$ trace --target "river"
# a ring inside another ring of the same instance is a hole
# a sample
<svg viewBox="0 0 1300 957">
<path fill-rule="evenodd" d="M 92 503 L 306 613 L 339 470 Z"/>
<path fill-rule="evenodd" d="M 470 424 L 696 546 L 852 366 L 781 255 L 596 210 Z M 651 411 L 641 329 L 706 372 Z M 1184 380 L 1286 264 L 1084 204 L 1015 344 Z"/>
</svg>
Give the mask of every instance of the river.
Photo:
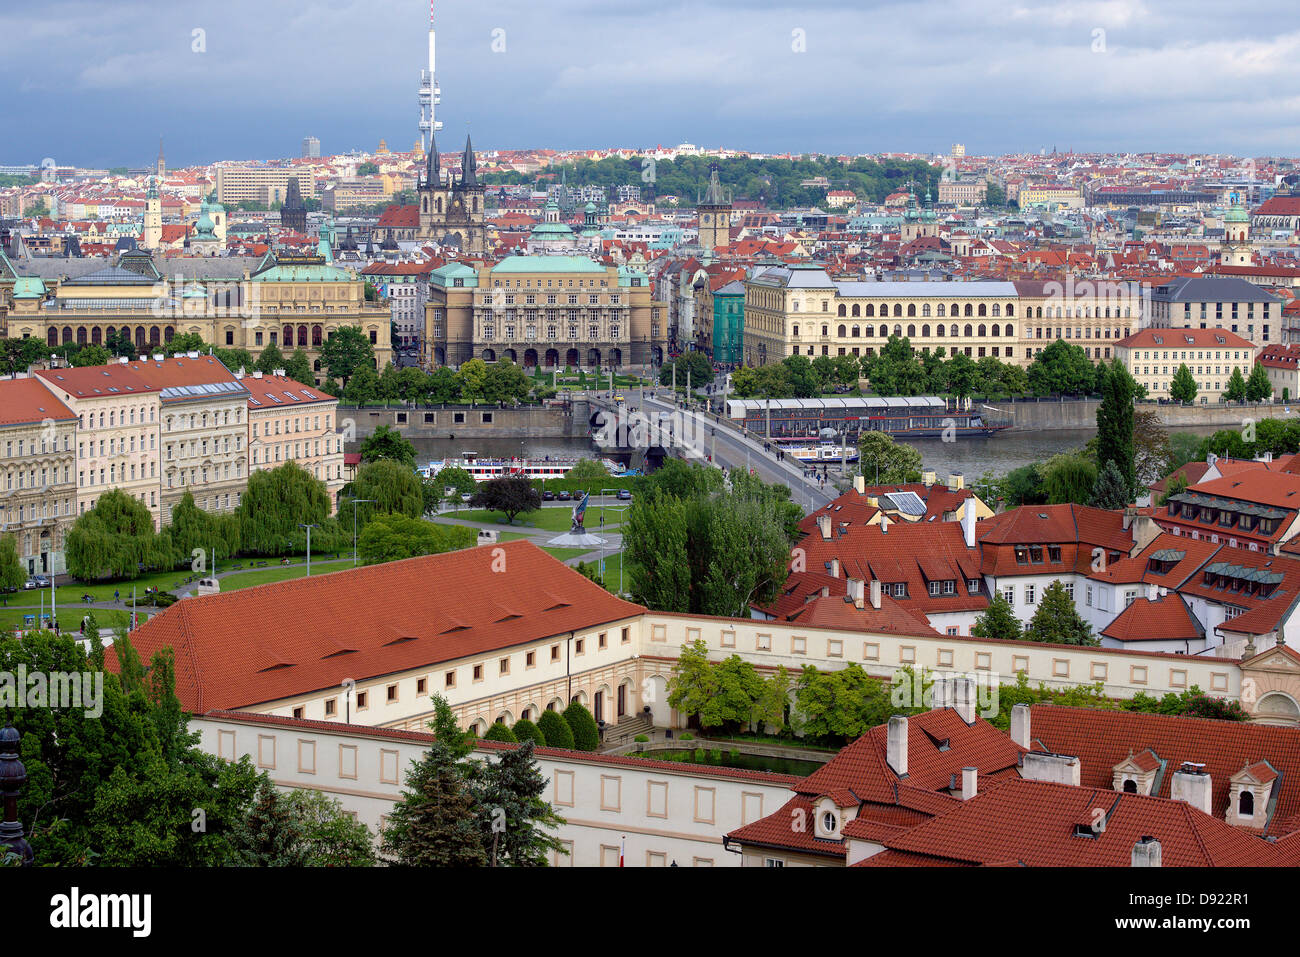
<svg viewBox="0 0 1300 957">
<path fill-rule="evenodd" d="M 938 438 L 915 440 L 909 443 L 921 451 L 925 468 L 936 472 L 941 480 L 955 472 L 963 474 L 967 483 L 974 483 L 986 470 L 1001 475 L 1025 465 L 1044 461 L 1057 453 L 1081 449 L 1095 433 L 1095 428 L 1032 432 L 1003 432 L 993 436 L 960 438 L 949 444 Z M 556 437 L 524 440 L 512 439 L 414 439 L 419 464 L 449 456 L 458 457 L 468 450 L 476 451 L 481 457 L 508 457 L 523 454 L 529 458 L 595 456 L 595 451 L 587 437 Z M 1201 436 L 1212 434 L 1218 427 L 1206 426 L 1169 430 Z"/>
</svg>

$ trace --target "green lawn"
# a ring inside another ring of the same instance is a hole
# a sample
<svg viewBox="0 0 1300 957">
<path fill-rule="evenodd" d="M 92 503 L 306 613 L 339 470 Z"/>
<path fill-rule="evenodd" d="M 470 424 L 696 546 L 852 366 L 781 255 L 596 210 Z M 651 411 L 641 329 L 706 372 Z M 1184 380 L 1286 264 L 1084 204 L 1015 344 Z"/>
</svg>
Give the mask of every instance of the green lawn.
<svg viewBox="0 0 1300 957">
<path fill-rule="evenodd" d="M 604 582 L 616 592 L 620 585 L 619 579 L 622 562 L 622 555 L 616 553 L 605 557 Z M 628 577 L 628 571 L 624 569 L 622 586 L 624 593 L 630 589 L 630 581 Z M 589 564 L 596 564 L 596 562 L 589 562 Z"/>
<path fill-rule="evenodd" d="M 556 532 L 566 531 L 571 527 L 572 508 L 550 507 L 518 515 L 514 527 L 527 527 Z M 605 528 L 610 529 L 623 521 L 626 513 L 602 506 L 587 507 L 585 518 L 585 528 L 599 535 L 601 515 L 605 517 Z M 506 524 L 506 513 L 479 509 L 446 513 L 442 515 L 456 520 L 489 523 Z"/>
<path fill-rule="evenodd" d="M 566 562 L 592 551 L 592 549 L 573 547 L 545 547 L 543 550 L 557 559 Z"/>
<path fill-rule="evenodd" d="M 73 604 L 66 607 L 61 604 L 58 609 L 58 618 L 62 629 L 66 631 L 75 631 L 80 628 L 82 619 L 89 611 L 83 606 Z M 105 631 L 127 625 L 129 617 L 129 607 L 127 610 L 93 609 L 97 621 L 101 629 Z M 28 610 L 9 608 L 0 608 L 0 628 L 8 630 L 24 626 L 24 615 L 40 615 L 40 608 L 35 608 Z M 150 608 L 139 608 L 141 622 L 148 615 L 155 614 L 159 609 Z M 44 613 L 48 616 L 50 611 L 47 603 Z"/>
</svg>

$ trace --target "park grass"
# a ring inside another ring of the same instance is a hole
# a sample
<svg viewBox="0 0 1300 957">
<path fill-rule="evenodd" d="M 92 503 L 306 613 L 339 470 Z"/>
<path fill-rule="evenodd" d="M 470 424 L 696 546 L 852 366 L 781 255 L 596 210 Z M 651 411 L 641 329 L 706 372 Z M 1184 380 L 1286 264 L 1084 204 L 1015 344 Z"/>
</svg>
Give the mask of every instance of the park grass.
<svg viewBox="0 0 1300 957">
<path fill-rule="evenodd" d="M 532 528 L 560 533 L 570 529 L 572 516 L 571 507 L 547 507 L 532 512 L 522 513 L 516 517 L 515 528 Z M 589 531 L 599 532 L 600 518 L 605 517 L 605 529 L 612 529 L 623 521 L 625 512 L 602 506 L 589 506 L 586 511 L 585 526 Z M 447 517 L 460 521 L 506 525 L 506 513 L 479 509 L 442 514 Z"/>
<path fill-rule="evenodd" d="M 126 610 L 110 609 L 88 609 L 82 605 L 72 605 L 65 607 L 60 604 L 57 616 L 63 631 L 77 631 L 81 626 L 81 621 L 88 613 L 93 612 L 101 630 L 106 631 L 127 626 L 129 619 L 129 606 Z M 11 607 L 0 609 L 0 628 L 7 631 L 25 627 L 24 619 L 26 615 L 40 616 L 40 607 L 28 609 Z M 142 622 L 145 616 L 157 613 L 159 609 L 141 607 L 138 611 Z M 48 616 L 50 612 L 48 602 L 43 612 Z"/>
<path fill-rule="evenodd" d="M 575 559 L 592 551 L 594 549 L 575 547 L 544 547 L 542 550 L 559 560 L 565 562 Z"/>
</svg>

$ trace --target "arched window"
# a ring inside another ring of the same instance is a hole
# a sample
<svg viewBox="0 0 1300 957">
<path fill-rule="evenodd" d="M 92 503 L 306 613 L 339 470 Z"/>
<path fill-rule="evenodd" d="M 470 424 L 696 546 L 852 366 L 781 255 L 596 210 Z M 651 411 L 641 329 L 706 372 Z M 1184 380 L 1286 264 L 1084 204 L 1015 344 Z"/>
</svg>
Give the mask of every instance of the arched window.
<svg viewBox="0 0 1300 957">
<path fill-rule="evenodd" d="M 902 337 L 902 329 L 901 325 L 895 324 L 893 331 L 893 335 L 897 337 Z"/>
<path fill-rule="evenodd" d="M 978 307 L 978 316 L 983 317 L 987 315 L 986 304 L 980 303 Z"/>
<path fill-rule="evenodd" d="M 851 315 L 854 317 L 859 317 L 861 313 L 860 306 L 861 305 L 854 303 L 851 310 Z"/>
<path fill-rule="evenodd" d="M 837 315 L 843 317 L 847 315 L 847 308 L 845 304 L 842 303 L 838 305 Z"/>
<path fill-rule="evenodd" d="M 915 317 L 917 314 L 916 307 L 915 303 L 909 303 L 907 309 L 907 317 Z"/>
<path fill-rule="evenodd" d="M 968 338 L 972 337 L 973 333 L 973 328 L 971 324 L 965 324 L 965 336 Z"/>
<path fill-rule="evenodd" d="M 792 328 L 792 335 L 797 338 L 800 334 L 800 328 L 798 324 L 794 324 Z"/>
<path fill-rule="evenodd" d="M 869 303 L 865 305 L 864 316 L 867 317 L 874 317 L 874 305 Z"/>
<path fill-rule="evenodd" d="M 1000 305 L 995 302 L 992 306 L 992 310 L 991 315 L 994 317 L 1000 317 Z"/>
<path fill-rule="evenodd" d="M 922 305 L 922 316 L 927 317 L 931 316 L 931 306 L 928 302 Z"/>
<path fill-rule="evenodd" d="M 903 313 L 902 312 L 902 307 L 900 303 L 895 303 L 893 313 L 895 317 L 901 317 Z"/>
<path fill-rule="evenodd" d="M 909 324 L 907 327 L 907 336 L 910 338 L 915 337 L 916 333 L 916 326 L 913 324 Z"/>
<path fill-rule="evenodd" d="M 1039 319 L 1043 318 L 1043 306 L 1037 306 L 1036 311 L 1035 318 Z"/>
<path fill-rule="evenodd" d="M 1238 811 L 1240 816 L 1254 817 L 1254 795 L 1252 791 L 1244 788 L 1239 794 Z"/>
<path fill-rule="evenodd" d="M 847 335 L 846 325 L 841 323 L 838 327 L 838 331 L 837 333 L 838 337 L 842 338 Z"/>
<path fill-rule="evenodd" d="M 1000 334 L 1000 326 L 996 323 L 991 325 L 991 335 L 997 338 Z"/>
<path fill-rule="evenodd" d="M 921 337 L 926 338 L 930 336 L 930 326 L 927 324 L 923 324 L 921 328 Z"/>
<path fill-rule="evenodd" d="M 982 338 L 986 336 L 986 328 L 984 324 L 980 324 L 977 331 L 977 335 Z"/>
<path fill-rule="evenodd" d="M 973 309 L 971 304 L 967 303 L 964 307 L 964 315 L 968 317 L 973 316 Z"/>
<path fill-rule="evenodd" d="M 1122 789 L 1124 793 L 1137 794 L 1137 785 L 1135 781 L 1131 779 L 1126 779 L 1123 784 Z"/>
<path fill-rule="evenodd" d="M 950 337 L 956 338 L 959 334 L 958 327 L 955 323 L 950 326 Z"/>
<path fill-rule="evenodd" d="M 1008 323 L 1005 326 L 1005 337 L 1013 337 L 1014 335 L 1013 328 L 1012 324 Z"/>
<path fill-rule="evenodd" d="M 1005 310 L 1005 315 L 1009 317 L 1015 315 L 1013 303 L 1007 303 Z"/>
<path fill-rule="evenodd" d="M 944 303 L 938 303 L 936 309 L 936 315 L 939 317 L 946 317 L 946 308 Z"/>
</svg>

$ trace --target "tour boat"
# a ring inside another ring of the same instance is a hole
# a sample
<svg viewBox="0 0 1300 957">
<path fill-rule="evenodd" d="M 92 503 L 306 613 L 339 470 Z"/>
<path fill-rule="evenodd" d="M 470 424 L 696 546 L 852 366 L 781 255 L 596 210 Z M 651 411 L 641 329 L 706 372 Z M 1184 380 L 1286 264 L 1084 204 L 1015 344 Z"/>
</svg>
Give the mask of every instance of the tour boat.
<svg viewBox="0 0 1300 957">
<path fill-rule="evenodd" d="M 784 446 L 784 451 L 791 457 L 803 463 L 826 463 L 831 464 L 843 461 L 856 462 L 859 458 L 859 450 L 852 446 L 845 447 L 834 443 L 821 443 L 814 445 L 790 445 Z"/>
<path fill-rule="evenodd" d="M 479 458 L 477 453 L 466 451 L 459 457 L 433 461 L 426 466 L 416 470 L 423 476 L 429 478 L 436 476 L 442 469 L 451 467 L 460 468 L 467 472 L 478 482 L 505 477 L 522 477 L 530 479 L 551 479 L 562 478 L 582 459 L 578 457 L 568 458 L 545 458 L 541 460 L 517 457 L 503 458 Z M 610 464 L 607 460 L 601 463 L 608 469 Z"/>
</svg>

